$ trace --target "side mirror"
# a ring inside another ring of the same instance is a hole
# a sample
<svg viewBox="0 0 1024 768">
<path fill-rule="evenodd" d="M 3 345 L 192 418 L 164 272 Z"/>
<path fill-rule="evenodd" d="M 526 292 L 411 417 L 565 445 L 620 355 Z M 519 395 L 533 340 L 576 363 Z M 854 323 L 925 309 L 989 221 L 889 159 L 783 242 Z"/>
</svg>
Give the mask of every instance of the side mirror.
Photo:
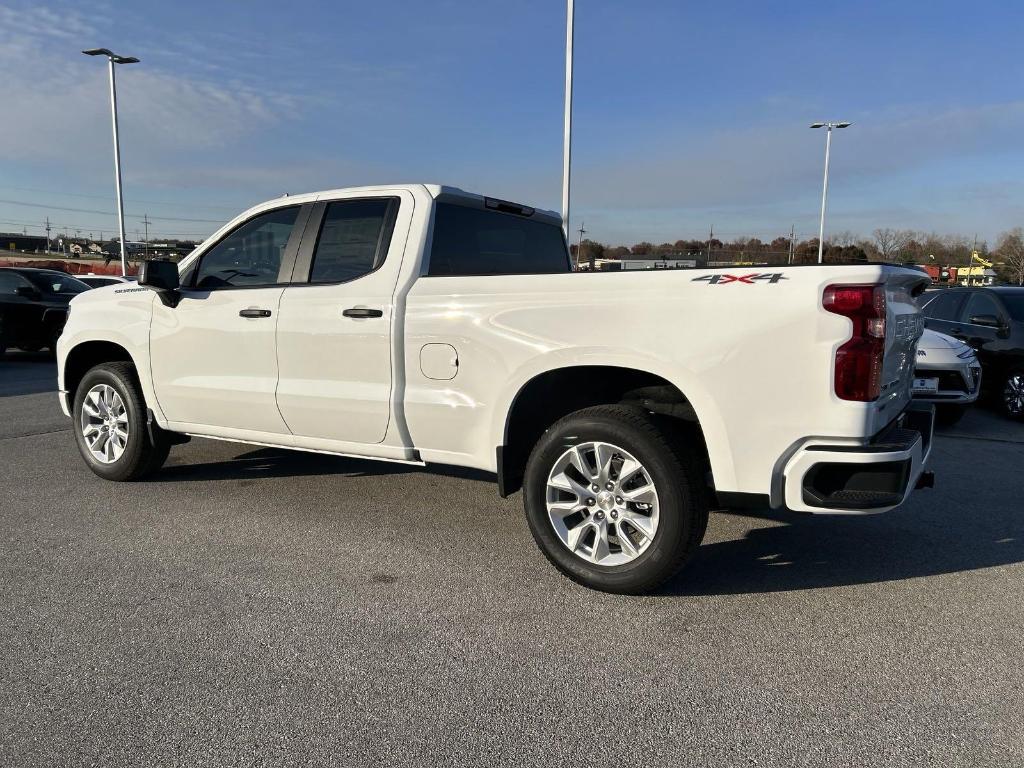
<svg viewBox="0 0 1024 768">
<path fill-rule="evenodd" d="M 42 297 L 40 291 L 33 287 L 27 286 L 20 286 L 16 288 L 16 294 L 21 297 L 31 300 L 38 300 Z"/>
<path fill-rule="evenodd" d="M 152 288 L 158 291 L 165 292 L 177 291 L 180 285 L 178 268 L 176 263 L 162 260 L 147 260 L 142 263 L 138 273 L 138 285 Z"/>
<path fill-rule="evenodd" d="M 982 315 L 971 316 L 969 320 L 970 324 L 986 327 L 995 328 L 1001 328 L 1002 324 L 997 316 L 986 314 Z"/>
</svg>

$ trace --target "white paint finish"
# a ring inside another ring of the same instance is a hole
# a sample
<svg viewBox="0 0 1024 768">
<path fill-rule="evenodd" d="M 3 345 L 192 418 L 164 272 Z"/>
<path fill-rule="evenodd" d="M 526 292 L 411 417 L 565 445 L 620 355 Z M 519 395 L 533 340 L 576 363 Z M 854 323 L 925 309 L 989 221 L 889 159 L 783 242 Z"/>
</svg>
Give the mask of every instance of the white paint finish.
<svg viewBox="0 0 1024 768">
<path fill-rule="evenodd" d="M 148 353 L 152 306 L 157 300 L 154 292 L 133 286 L 116 286 L 83 292 L 72 299 L 69 319 L 58 341 L 56 352 L 58 368 L 58 390 L 65 390 L 64 370 L 68 355 L 74 347 L 93 341 L 114 343 L 127 350 L 135 364 L 146 402 L 158 418 L 162 417 L 153 386 Z"/>
<path fill-rule="evenodd" d="M 371 285 L 357 281 L 344 285 L 288 287 L 282 298 L 278 335 L 278 356 L 280 371 L 277 393 L 278 406 L 290 430 L 296 435 L 371 443 L 378 443 L 384 438 L 389 422 L 391 383 L 391 335 L 393 308 L 390 302 L 390 291 L 375 291 Z M 379 318 L 352 319 L 342 316 L 342 310 L 348 307 L 368 307 L 382 310 L 385 314 Z"/>
<path fill-rule="evenodd" d="M 860 440 L 878 431 L 906 406 L 906 396 L 879 405 L 840 401 L 832 392 L 832 365 L 835 349 L 849 336 L 849 319 L 827 313 L 820 304 L 824 287 L 832 282 L 871 283 L 905 271 L 867 265 L 784 269 L 787 279 L 779 282 L 709 284 L 694 279 L 719 272 L 700 270 L 521 276 L 424 278 L 413 286 L 407 300 L 407 343 L 413 351 L 426 343 L 446 341 L 459 349 L 460 373 L 454 381 L 433 382 L 422 374 L 414 357 L 406 360 L 409 381 L 404 405 L 414 443 L 425 457 L 437 451 L 464 457 L 467 465 L 495 470 L 494 447 L 503 443 L 507 414 L 518 392 L 533 377 L 554 368 L 584 365 L 612 365 L 651 372 L 676 385 L 691 402 L 704 429 L 718 490 L 767 493 L 777 462 L 794 443 L 813 434 Z M 738 268 L 739 275 L 763 270 Z"/>
<path fill-rule="evenodd" d="M 786 464 L 783 474 L 783 499 L 773 499 L 774 504 L 784 503 L 789 510 L 842 515 L 874 514 L 886 511 L 897 505 L 866 510 L 846 510 L 821 508 L 804 503 L 802 490 L 804 476 L 818 463 L 841 463 L 861 466 L 866 465 L 911 460 L 910 481 L 900 502 L 901 504 L 913 490 L 931 451 L 931 441 L 926 452 L 922 438 L 918 438 L 908 449 L 888 452 L 859 452 L 853 451 L 835 452 L 815 451 L 813 446 L 823 444 L 831 447 L 835 443 L 811 442 L 797 450 Z"/>
<path fill-rule="evenodd" d="M 394 296 L 402 265 L 409 228 L 416 208 L 413 195 L 405 190 L 381 189 L 368 193 L 341 193 L 317 196 L 319 201 L 375 197 L 399 197 L 401 202 L 387 255 L 377 271 L 342 284 L 289 286 L 284 291 L 280 306 L 277 350 L 280 374 L 277 392 L 278 407 L 292 433 L 305 437 L 361 443 L 379 443 L 385 439 L 391 416 Z M 343 316 L 344 310 L 354 308 L 382 310 L 382 318 L 352 318 Z"/>
<path fill-rule="evenodd" d="M 423 346 L 420 351 L 420 371 L 426 378 L 436 380 L 451 380 L 458 374 L 458 352 L 452 345 L 441 343 L 431 343 Z"/>
<path fill-rule="evenodd" d="M 232 428 L 242 428 L 277 434 L 290 433 L 275 403 L 278 371 L 275 333 L 282 287 L 186 291 L 177 306 L 169 307 L 158 301 L 154 303 L 150 347 L 151 366 L 156 397 L 166 418 L 172 421 Z M 266 309 L 272 312 L 270 317 L 253 319 L 240 317 L 239 311 L 252 308 Z"/>
</svg>

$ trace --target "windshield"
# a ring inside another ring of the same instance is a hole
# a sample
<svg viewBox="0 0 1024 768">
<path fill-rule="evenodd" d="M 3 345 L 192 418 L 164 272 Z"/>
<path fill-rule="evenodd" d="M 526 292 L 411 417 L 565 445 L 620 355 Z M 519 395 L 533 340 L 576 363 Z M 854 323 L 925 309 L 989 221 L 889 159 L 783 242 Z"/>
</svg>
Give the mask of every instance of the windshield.
<svg viewBox="0 0 1024 768">
<path fill-rule="evenodd" d="M 43 272 L 33 273 L 22 273 L 39 289 L 45 292 L 63 294 L 78 294 L 91 289 L 87 284 L 68 275 L 64 275 L 56 272 L 51 273 Z"/>
<path fill-rule="evenodd" d="M 1024 292 L 1002 292 L 998 294 L 1012 318 L 1017 321 L 1024 321 Z"/>
</svg>

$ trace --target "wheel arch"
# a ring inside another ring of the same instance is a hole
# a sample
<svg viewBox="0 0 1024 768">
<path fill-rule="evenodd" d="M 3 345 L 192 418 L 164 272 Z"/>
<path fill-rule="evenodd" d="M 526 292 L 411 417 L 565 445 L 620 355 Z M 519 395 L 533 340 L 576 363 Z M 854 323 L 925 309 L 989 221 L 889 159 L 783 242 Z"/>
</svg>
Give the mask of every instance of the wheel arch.
<svg viewBox="0 0 1024 768">
<path fill-rule="evenodd" d="M 113 341 L 93 339 L 81 342 L 69 349 L 63 360 L 62 371 L 62 397 L 66 398 L 67 411 L 72 410 L 74 396 L 82 379 L 88 371 L 98 365 L 109 362 L 129 362 L 135 367 L 136 376 L 140 378 L 138 364 L 126 347 Z"/>
<path fill-rule="evenodd" d="M 562 417 L 580 409 L 598 405 L 624 404 L 637 406 L 660 415 L 672 428 L 682 432 L 684 438 L 694 442 L 712 483 L 711 468 L 717 469 L 708 444 L 707 425 L 716 418 L 695 405 L 688 395 L 667 376 L 649 369 L 614 363 L 603 364 L 566 364 L 536 372 L 517 387 L 504 410 L 504 421 L 497 433 L 496 468 L 500 495 L 508 496 L 521 488 L 526 462 L 533 446 L 548 427 Z"/>
</svg>

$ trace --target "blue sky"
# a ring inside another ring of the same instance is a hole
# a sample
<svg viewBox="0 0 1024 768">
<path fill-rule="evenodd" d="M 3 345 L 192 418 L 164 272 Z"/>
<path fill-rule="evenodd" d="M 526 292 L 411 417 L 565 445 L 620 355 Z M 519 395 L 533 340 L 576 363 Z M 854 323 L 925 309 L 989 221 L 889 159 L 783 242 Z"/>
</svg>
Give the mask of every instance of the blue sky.
<svg viewBox="0 0 1024 768">
<path fill-rule="evenodd" d="M 435 181 L 550 208 L 560 207 L 564 5 L 561 0 L 457 0 L 372 2 L 207 2 L 57 3 L 0 1 L 0 229 L 37 231 L 46 214 L 57 226 L 109 233 L 115 225 L 105 65 L 77 51 L 101 45 L 141 58 L 143 63 L 119 69 L 119 100 L 129 237 L 148 213 L 156 235 L 204 235 L 245 207 L 278 194 L 368 183 Z M 583 220 L 590 237 L 614 244 L 705 236 L 710 224 L 725 237 L 816 234 L 824 135 L 806 128 L 815 119 L 844 119 L 855 125 L 835 135 L 827 230 L 868 234 L 875 227 L 899 227 L 988 238 L 1024 221 L 1024 58 L 1019 55 L 1023 10 L 1011 2 L 689 2 L 577 0 L 573 225 Z"/>
</svg>

